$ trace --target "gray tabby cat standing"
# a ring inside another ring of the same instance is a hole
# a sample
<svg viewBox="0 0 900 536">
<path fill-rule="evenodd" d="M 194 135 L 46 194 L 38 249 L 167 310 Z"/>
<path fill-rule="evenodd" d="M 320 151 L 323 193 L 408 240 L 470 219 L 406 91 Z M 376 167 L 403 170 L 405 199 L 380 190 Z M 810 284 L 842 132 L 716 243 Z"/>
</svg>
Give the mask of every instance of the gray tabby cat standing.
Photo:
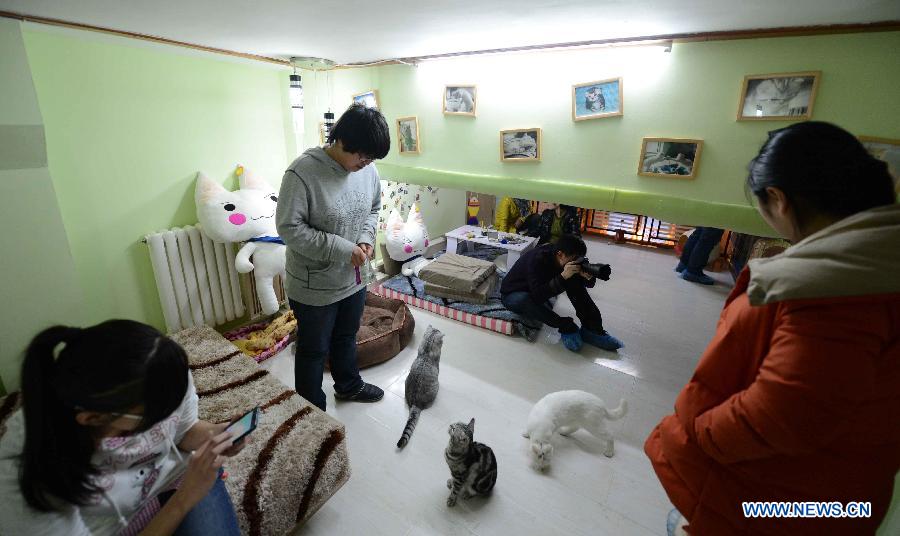
<svg viewBox="0 0 900 536">
<path fill-rule="evenodd" d="M 450 425 L 449 430 L 450 438 L 448 446 L 445 450 L 445 458 L 449 466 L 452 478 L 447 480 L 447 485 L 451 492 L 447 500 L 447 507 L 455 506 L 458 497 L 464 500 L 478 494 L 484 495 L 489 493 L 494 487 L 497 477 L 497 462 L 491 448 L 473 440 L 475 420 L 474 418 L 466 425 L 461 422 Z"/>
<path fill-rule="evenodd" d="M 417 357 L 413 362 L 405 383 L 405 397 L 410 410 L 409 418 L 397 446 L 402 449 L 408 442 L 416 426 L 421 411 L 431 406 L 435 399 L 439 388 L 438 378 L 440 357 L 443 338 L 443 333 L 429 325 L 419 348 Z"/>
</svg>

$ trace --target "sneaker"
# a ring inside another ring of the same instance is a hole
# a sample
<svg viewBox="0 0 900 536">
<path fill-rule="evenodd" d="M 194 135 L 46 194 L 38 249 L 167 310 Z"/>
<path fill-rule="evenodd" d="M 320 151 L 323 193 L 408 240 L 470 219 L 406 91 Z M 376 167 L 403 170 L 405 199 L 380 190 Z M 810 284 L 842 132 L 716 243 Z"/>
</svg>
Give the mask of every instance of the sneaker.
<svg viewBox="0 0 900 536">
<path fill-rule="evenodd" d="M 625 346 L 621 341 L 604 331 L 602 335 L 584 328 L 581 328 L 580 334 L 583 341 L 587 343 L 608 351 L 615 351 Z"/>
<path fill-rule="evenodd" d="M 538 338 L 541 329 L 540 325 L 538 326 L 532 326 L 524 322 L 520 322 L 516 324 L 517 331 L 529 342 L 535 342 Z"/>
<path fill-rule="evenodd" d="M 583 343 L 581 335 L 577 331 L 572 333 L 561 333 L 560 336 L 563 343 L 565 347 L 569 350 L 574 352 L 578 352 L 581 350 Z"/>
<path fill-rule="evenodd" d="M 687 522 L 677 509 L 672 509 L 667 516 L 667 536 L 679 536 L 686 534 L 682 526 L 688 523 Z"/>
<path fill-rule="evenodd" d="M 370 403 L 378 401 L 382 399 L 384 395 L 384 391 L 375 385 L 364 383 L 355 394 L 345 394 L 335 393 L 335 398 L 339 400 Z"/>
<path fill-rule="evenodd" d="M 686 268 L 685 264 L 679 261 L 679 262 L 675 268 L 674 271 L 678 273 L 682 273 Z"/>
<path fill-rule="evenodd" d="M 682 279 L 687 281 L 705 285 L 712 285 L 716 282 L 712 278 L 705 274 L 701 272 L 698 274 L 685 270 L 681 275 Z"/>
</svg>

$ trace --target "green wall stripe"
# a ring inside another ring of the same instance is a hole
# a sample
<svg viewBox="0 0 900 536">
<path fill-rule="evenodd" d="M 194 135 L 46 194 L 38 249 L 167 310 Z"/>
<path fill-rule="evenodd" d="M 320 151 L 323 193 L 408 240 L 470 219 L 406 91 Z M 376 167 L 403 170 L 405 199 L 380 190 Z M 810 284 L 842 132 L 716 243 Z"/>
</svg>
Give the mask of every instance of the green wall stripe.
<svg viewBox="0 0 900 536">
<path fill-rule="evenodd" d="M 508 195 L 536 200 L 565 203 L 581 207 L 646 215 L 668 222 L 689 225 L 713 226 L 761 236 L 775 236 L 774 232 L 762 219 L 750 204 L 740 205 L 596 186 L 560 179 L 507 177 L 403 166 L 383 162 L 376 165 L 382 179 L 399 181 L 414 184 L 473 191 L 501 196 Z"/>
<path fill-rule="evenodd" d="M 35 169 L 47 167 L 47 153 L 43 125 L 0 125 L 0 170 L 29 169 Z"/>
</svg>

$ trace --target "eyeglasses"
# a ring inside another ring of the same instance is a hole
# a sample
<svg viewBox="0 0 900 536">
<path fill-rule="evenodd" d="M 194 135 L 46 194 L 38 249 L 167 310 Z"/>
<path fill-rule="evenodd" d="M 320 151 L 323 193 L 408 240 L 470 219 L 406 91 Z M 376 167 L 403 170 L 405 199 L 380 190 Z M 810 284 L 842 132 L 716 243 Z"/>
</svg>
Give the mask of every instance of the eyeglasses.
<svg viewBox="0 0 900 536">
<path fill-rule="evenodd" d="M 112 415 L 118 418 L 123 418 L 130 419 L 138 421 L 142 421 L 144 418 L 144 416 L 125 413 L 110 413 L 110 415 Z"/>
</svg>

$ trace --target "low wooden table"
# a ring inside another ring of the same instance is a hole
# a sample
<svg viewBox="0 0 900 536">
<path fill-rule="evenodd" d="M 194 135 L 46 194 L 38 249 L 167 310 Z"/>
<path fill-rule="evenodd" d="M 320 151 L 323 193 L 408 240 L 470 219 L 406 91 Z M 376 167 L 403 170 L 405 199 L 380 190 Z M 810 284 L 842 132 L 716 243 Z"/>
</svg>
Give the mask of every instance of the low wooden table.
<svg viewBox="0 0 900 536">
<path fill-rule="evenodd" d="M 537 238 L 520 235 L 515 235 L 503 232 L 498 232 L 498 239 L 492 239 L 482 234 L 482 228 L 470 225 L 464 225 L 445 234 L 447 245 L 447 252 L 455 253 L 459 242 L 465 242 L 482 244 L 494 247 L 502 248 L 508 251 L 507 265 L 506 267 L 507 271 L 514 265 L 522 254 L 535 246 L 537 242 Z M 515 244 L 510 243 L 504 244 L 498 240 L 504 237 L 515 237 L 523 241 Z M 473 237 L 465 236 L 469 233 L 474 233 Z"/>
</svg>

